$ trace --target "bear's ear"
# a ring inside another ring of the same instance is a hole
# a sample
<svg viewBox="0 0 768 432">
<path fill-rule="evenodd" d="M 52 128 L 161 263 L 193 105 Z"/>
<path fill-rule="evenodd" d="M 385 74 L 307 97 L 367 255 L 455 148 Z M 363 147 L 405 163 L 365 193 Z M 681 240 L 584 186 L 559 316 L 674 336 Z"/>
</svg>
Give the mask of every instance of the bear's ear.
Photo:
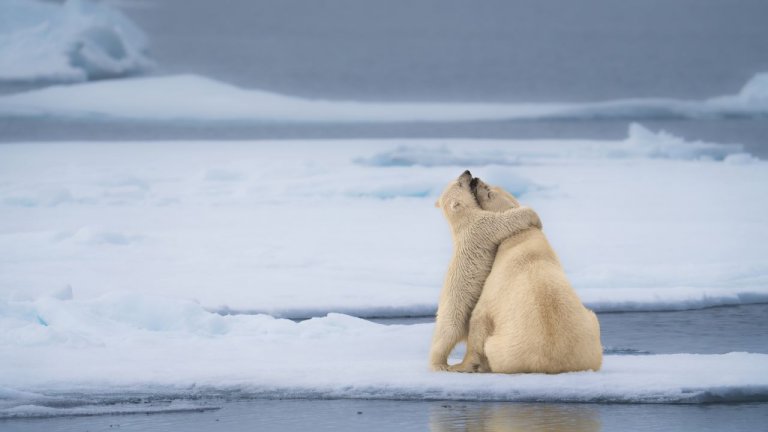
<svg viewBox="0 0 768 432">
<path fill-rule="evenodd" d="M 493 199 L 495 197 L 495 193 L 493 191 L 489 191 L 487 195 L 488 197 L 488 199 Z"/>
<path fill-rule="evenodd" d="M 439 198 L 435 203 L 435 205 L 434 203 L 435 208 L 440 208 L 440 201 Z"/>
</svg>

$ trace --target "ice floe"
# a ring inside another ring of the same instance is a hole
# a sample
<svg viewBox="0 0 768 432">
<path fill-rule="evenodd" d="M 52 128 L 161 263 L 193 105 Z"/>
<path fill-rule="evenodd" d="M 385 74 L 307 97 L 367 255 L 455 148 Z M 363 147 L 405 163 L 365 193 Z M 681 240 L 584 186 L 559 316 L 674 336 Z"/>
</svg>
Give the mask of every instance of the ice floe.
<svg viewBox="0 0 768 432">
<path fill-rule="evenodd" d="M 102 119 L 117 119 L 150 122 L 188 121 L 231 122 L 354 122 L 371 123 L 394 122 L 438 122 L 560 119 L 612 119 L 727 118 L 764 117 L 768 115 L 768 100 L 766 93 L 768 73 L 754 75 L 739 93 L 702 100 L 650 99 L 631 99 L 597 102 L 569 103 L 444 103 L 414 102 L 384 103 L 307 99 L 259 90 L 243 89 L 202 76 L 185 75 L 139 78 L 51 87 L 0 97 L 0 115 L 29 117 L 48 116 L 95 120 Z"/>
<path fill-rule="evenodd" d="M 538 159 L 577 158 L 599 158 L 620 159 L 643 158 L 693 160 L 702 159 L 723 160 L 727 158 L 730 164 L 750 163 L 756 158 L 744 152 L 741 144 L 725 144 L 686 140 L 663 131 L 654 132 L 635 122 L 629 125 L 628 137 L 623 141 L 589 141 L 569 140 L 574 145 L 567 147 L 557 141 L 533 140 L 527 145 L 515 144 L 515 152 L 506 151 L 497 147 L 493 148 L 484 148 L 480 145 L 462 148 L 458 146 L 434 145 L 399 146 L 394 149 L 365 158 L 359 158 L 357 162 L 365 165 L 378 166 L 420 166 L 425 167 L 448 166 L 459 166 L 519 165 L 533 162 Z"/>
<path fill-rule="evenodd" d="M 677 403 L 768 401 L 768 354 L 733 353 L 721 355 L 674 354 L 664 355 L 606 355 L 602 371 L 553 375 L 476 375 L 429 372 L 426 363 L 432 324 L 385 326 L 338 313 L 297 323 L 261 315 L 222 316 L 208 312 L 193 302 L 132 294 L 111 294 L 89 300 L 39 299 L 33 302 L 2 302 L 0 353 L 0 417 L 55 415 L 57 400 L 96 401 L 101 394 L 112 403 L 134 400 L 139 393 L 179 400 L 214 397 L 423 399 L 500 400 L 511 401 Z M 64 409 L 76 404 L 58 403 Z M 185 404 L 178 409 L 195 409 Z"/>
<path fill-rule="evenodd" d="M 364 317 L 429 315 L 433 313 L 451 249 L 449 231 L 433 201 L 447 182 L 465 169 L 516 194 L 541 215 L 546 233 L 585 304 L 599 311 L 636 310 L 677 310 L 768 301 L 768 202 L 762 198 L 768 179 L 767 163 L 746 155 L 750 163 L 733 163 L 742 154 L 740 146 L 693 142 L 633 125 L 626 140 L 361 140 L 105 143 L 25 143 L 0 145 L 0 299 L 29 300 L 70 286 L 76 299 L 90 299 L 116 290 L 197 300 L 205 309 L 225 313 L 268 313 L 280 317 L 305 318 L 339 312 Z"/>
<path fill-rule="evenodd" d="M 0 4 L 0 81 L 31 81 L 74 82 L 102 78 L 125 76 L 149 70 L 153 64 L 148 55 L 148 40 L 142 31 L 121 12 L 107 4 L 78 0 L 70 0 L 60 3 L 31 0 L 3 0 Z"/>
</svg>

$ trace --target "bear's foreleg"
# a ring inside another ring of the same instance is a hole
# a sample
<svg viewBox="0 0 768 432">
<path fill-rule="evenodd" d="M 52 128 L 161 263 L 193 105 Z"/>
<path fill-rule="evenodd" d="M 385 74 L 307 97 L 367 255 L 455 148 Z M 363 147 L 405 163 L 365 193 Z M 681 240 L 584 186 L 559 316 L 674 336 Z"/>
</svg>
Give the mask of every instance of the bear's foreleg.
<svg viewBox="0 0 768 432">
<path fill-rule="evenodd" d="M 468 234 L 472 239 L 482 239 L 485 243 L 493 245 L 498 245 L 504 240 L 521 232 L 530 228 L 542 228 L 541 221 L 537 213 L 528 207 L 520 207 L 500 212 L 493 212 L 481 210 L 481 215 L 473 224 Z"/>
<path fill-rule="evenodd" d="M 485 353 L 484 347 L 486 339 L 492 334 L 493 328 L 493 324 L 489 315 L 476 309 L 471 318 L 467 343 L 467 349 L 463 362 L 449 367 L 448 371 L 473 373 L 476 372 L 491 372 Z M 478 309 L 482 309 L 479 304 Z"/>
<path fill-rule="evenodd" d="M 457 322 L 456 317 L 449 317 L 441 316 L 440 311 L 438 311 L 437 319 L 430 352 L 430 368 L 434 371 L 443 371 L 448 370 L 448 357 L 455 346 L 460 342 L 466 338 L 466 326 L 461 322 Z"/>
</svg>

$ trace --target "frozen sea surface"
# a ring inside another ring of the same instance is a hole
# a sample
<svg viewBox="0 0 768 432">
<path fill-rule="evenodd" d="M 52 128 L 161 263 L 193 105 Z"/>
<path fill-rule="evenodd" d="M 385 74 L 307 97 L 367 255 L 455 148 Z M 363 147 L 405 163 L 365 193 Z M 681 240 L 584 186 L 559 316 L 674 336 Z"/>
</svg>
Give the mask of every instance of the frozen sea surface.
<svg viewBox="0 0 768 432">
<path fill-rule="evenodd" d="M 198 398 L 332 398 L 666 403 L 761 402 L 768 400 L 768 354 L 763 347 L 764 306 L 747 306 L 766 302 L 766 201 L 760 199 L 768 182 L 765 162 L 747 153 L 740 145 L 689 140 L 634 124 L 624 140 L 367 140 L 200 142 L 17 143 L 0 146 L 0 202 L 4 218 L 0 235 L 0 348 L 3 416 L 82 415 L 120 404 L 123 410 L 136 410 L 131 400 L 173 401 L 169 410 L 196 410 Z M 584 303 L 598 311 L 679 311 L 737 304 L 742 308 L 678 312 L 653 320 L 633 314 L 605 314 L 607 356 L 601 372 L 542 376 L 475 376 L 429 373 L 425 365 L 432 324 L 382 325 L 351 316 L 423 316 L 433 313 L 450 249 L 448 230 L 433 202 L 446 182 L 466 169 L 513 192 L 541 214 L 546 231 Z M 720 321 L 728 331 L 715 331 L 703 324 Z M 296 322 L 273 317 L 313 318 Z M 675 344 L 686 337 L 699 342 Z"/>
<path fill-rule="evenodd" d="M 600 315 L 605 331 L 606 356 L 601 371 L 553 375 L 477 375 L 428 372 L 426 362 L 433 324 L 384 325 L 337 313 L 300 322 L 280 320 L 264 315 L 222 316 L 205 311 L 194 303 L 135 295 L 109 296 L 96 301 L 45 299 L 33 303 L 13 302 L 2 305 L 0 358 L 5 366 L 0 374 L 0 418 L 39 417 L 197 410 L 218 405 L 217 400 L 232 401 L 256 398 L 442 400 L 476 400 L 533 402 L 650 403 L 731 403 L 768 401 L 768 347 L 761 336 L 745 345 L 733 341 L 767 329 L 764 318 L 748 324 L 743 321 L 762 316 L 764 306 L 744 306 L 726 315 L 704 311 L 648 314 L 655 324 L 642 327 L 618 314 Z M 697 354 L 699 347 L 680 341 L 704 337 L 726 350 L 746 348 L 754 353 Z M 664 345 L 646 343 L 653 338 L 684 354 L 660 354 L 648 351 Z M 669 316 L 691 314 L 684 325 Z M 452 363 L 461 360 L 460 349 L 451 356 Z"/>
<path fill-rule="evenodd" d="M 212 312 L 262 312 L 293 319 L 339 312 L 368 317 L 432 315 L 451 248 L 447 225 L 433 203 L 443 186 L 464 169 L 510 190 L 541 214 L 547 232 L 582 300 L 597 311 L 676 310 L 767 301 L 766 201 L 759 199 L 768 183 L 766 163 L 745 153 L 736 145 L 689 141 L 634 125 L 625 140 L 372 140 L 106 143 L 25 143 L 0 145 L 0 205 L 4 213 L 0 242 L 0 295 L 7 300 L 26 301 L 70 288 L 76 299 L 91 299 L 116 290 L 195 300 Z"/>
</svg>

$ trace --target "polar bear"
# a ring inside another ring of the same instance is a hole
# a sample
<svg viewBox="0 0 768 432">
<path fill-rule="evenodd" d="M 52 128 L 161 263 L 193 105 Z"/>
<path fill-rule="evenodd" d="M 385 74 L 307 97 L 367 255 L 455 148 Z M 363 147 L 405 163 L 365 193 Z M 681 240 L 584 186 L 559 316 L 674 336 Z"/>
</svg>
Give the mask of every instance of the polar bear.
<svg viewBox="0 0 768 432">
<path fill-rule="evenodd" d="M 593 312 L 585 308 L 570 284 L 555 253 L 540 229 L 530 229 L 504 240 L 498 247 L 492 269 L 482 289 L 482 293 L 472 313 L 465 360 L 448 369 L 452 371 L 467 372 L 530 373 L 557 373 L 600 369 L 602 361 L 599 321 Z M 471 185 L 481 208 L 498 212 L 519 206 L 516 199 L 501 188 L 488 186 L 478 179 L 473 179 Z"/>
<path fill-rule="evenodd" d="M 470 187 L 472 177 L 470 171 L 466 171 L 448 185 L 435 205 L 442 209 L 450 225 L 452 234 L 454 251 L 440 296 L 436 320 L 436 325 L 430 352 L 430 367 L 434 370 L 448 370 L 447 357 L 458 342 L 466 340 L 471 313 L 479 297 L 483 284 L 491 270 L 498 244 L 505 238 L 532 227 L 542 227 L 537 214 L 528 208 L 517 208 L 502 212 L 490 212 L 481 209 Z"/>
</svg>

